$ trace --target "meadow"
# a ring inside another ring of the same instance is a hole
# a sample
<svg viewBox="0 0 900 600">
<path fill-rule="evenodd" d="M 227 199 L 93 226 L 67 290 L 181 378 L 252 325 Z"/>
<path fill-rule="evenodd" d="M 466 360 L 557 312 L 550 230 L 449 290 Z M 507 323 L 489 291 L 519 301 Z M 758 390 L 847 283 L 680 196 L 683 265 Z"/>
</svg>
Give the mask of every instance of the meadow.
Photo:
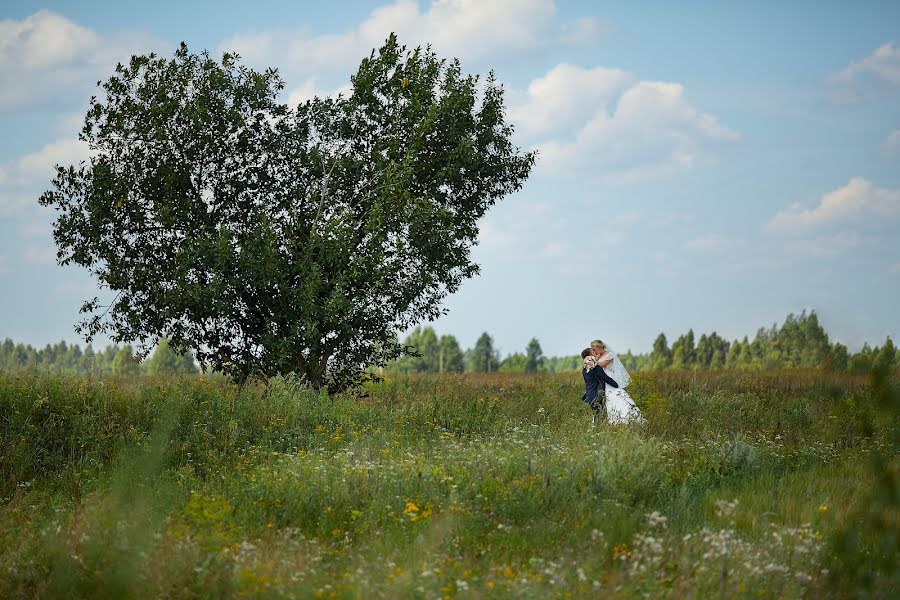
<svg viewBox="0 0 900 600">
<path fill-rule="evenodd" d="M 264 598 L 549 598 L 800 598 L 891 597 L 900 587 L 898 572 L 898 396 L 891 380 L 809 370 L 759 373 L 733 371 L 638 373 L 630 390 L 647 418 L 642 425 L 592 427 L 579 373 L 397 376 L 353 394 L 327 396 L 286 377 L 243 387 L 196 377 L 124 379 L 27 373 L 0 375 L 0 598 L 153 598 L 259 597 Z"/>
</svg>

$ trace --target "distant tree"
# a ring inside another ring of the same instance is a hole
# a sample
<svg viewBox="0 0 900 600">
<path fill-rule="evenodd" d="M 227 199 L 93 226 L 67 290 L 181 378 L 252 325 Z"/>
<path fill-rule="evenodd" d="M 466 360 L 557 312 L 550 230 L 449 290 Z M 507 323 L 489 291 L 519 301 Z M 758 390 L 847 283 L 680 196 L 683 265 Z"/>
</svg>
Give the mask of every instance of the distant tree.
<svg viewBox="0 0 900 600">
<path fill-rule="evenodd" d="M 582 359 L 577 355 L 569 355 L 571 356 L 550 357 L 545 359 L 545 369 L 551 372 L 577 371 L 581 369 Z"/>
<path fill-rule="evenodd" d="M 500 360 L 498 352 L 494 349 L 493 340 L 491 336 L 485 332 L 479 338 L 469 354 L 469 370 L 477 372 L 487 372 L 496 371 L 499 367 Z"/>
<path fill-rule="evenodd" d="M 544 364 L 545 358 L 539 342 L 536 338 L 532 338 L 527 345 L 525 353 L 526 361 L 524 368 L 524 372 L 535 372 L 544 370 Z"/>
<path fill-rule="evenodd" d="M 661 332 L 654 341 L 650 364 L 650 368 L 654 370 L 662 370 L 668 368 L 672 363 L 672 353 L 667 344 L 666 336 Z"/>
<path fill-rule="evenodd" d="M 461 372 L 465 370 L 464 359 L 464 355 L 456 338 L 452 335 L 442 335 L 439 341 L 439 372 Z"/>
<path fill-rule="evenodd" d="M 729 342 L 720 336 L 715 331 L 709 336 L 708 341 L 709 345 L 712 346 L 712 356 L 708 366 L 710 368 L 717 369 L 725 367 L 728 352 L 730 348 Z"/>
<path fill-rule="evenodd" d="M 513 372 L 524 373 L 526 370 L 528 359 L 526 355 L 522 353 L 514 353 L 509 355 L 504 359 L 501 362 L 499 366 L 496 370 L 500 372 Z"/>
<path fill-rule="evenodd" d="M 711 339 L 706 334 L 702 334 L 697 343 L 695 355 L 696 357 L 696 368 L 703 369 L 707 369 L 711 366 L 715 349 Z"/>
<path fill-rule="evenodd" d="M 864 343 L 864 344 L 860 351 L 852 355 L 848 362 L 848 370 L 854 374 L 862 374 L 869 373 L 872 368 L 874 356 L 874 353 L 868 343 Z"/>
<path fill-rule="evenodd" d="M 848 368 L 849 355 L 846 346 L 839 343 L 835 343 L 826 356 L 823 367 L 829 370 L 838 371 L 846 371 Z"/>
<path fill-rule="evenodd" d="M 673 343 L 672 350 L 672 362 L 671 367 L 677 369 L 692 369 L 696 364 L 696 356 L 693 331 L 691 328 L 688 333 L 681 336 Z"/>
<path fill-rule="evenodd" d="M 402 372 L 438 372 L 440 368 L 440 346 L 438 338 L 433 328 L 416 326 L 404 340 L 403 347 L 412 348 L 415 354 L 404 355 L 392 365 L 395 370 Z"/>
<path fill-rule="evenodd" d="M 885 342 L 885 343 L 874 355 L 872 361 L 872 368 L 874 369 L 886 371 L 892 370 L 896 364 L 896 352 L 897 350 L 893 343 L 892 339 L 888 337 Z"/>
<path fill-rule="evenodd" d="M 80 137 L 94 150 L 88 164 L 59 168 L 51 190 L 39 202 L 58 211 L 54 231 L 60 263 L 83 265 L 116 296 L 106 308 L 96 298 L 83 305 L 87 318 L 78 328 L 88 338 L 107 331 L 115 342 L 139 342 L 142 355 L 158 337 L 168 337 L 173 347 L 193 349 L 201 363 L 238 380 L 295 371 L 314 387 L 340 391 L 367 378 L 366 365 L 380 365 L 402 354 L 393 333 L 442 314 L 441 302 L 479 269 L 470 257 L 478 235 L 478 220 L 499 200 L 523 186 L 536 157 L 512 144 L 513 127 L 506 122 L 503 89 L 491 73 L 484 82 L 463 73 L 458 61 L 441 61 L 430 48 L 405 49 L 392 34 L 381 48 L 362 60 L 348 94 L 289 106 L 277 101 L 284 84 L 275 70 L 252 71 L 228 53 L 218 62 L 205 53 L 193 55 L 183 43 L 170 61 L 152 54 L 133 57 L 102 85 L 102 97 L 92 99 Z"/>
<path fill-rule="evenodd" d="M 155 351 L 147 362 L 147 371 L 149 375 L 168 374 L 197 373 L 197 368 L 190 352 L 186 351 L 180 353 L 175 351 L 170 345 L 169 340 L 165 338 L 161 338 L 158 343 Z"/>
<path fill-rule="evenodd" d="M 135 357 L 131 345 L 126 345 L 118 350 L 112 362 L 112 373 L 117 376 L 121 376 L 126 377 L 139 375 L 141 371 L 141 364 Z"/>
</svg>

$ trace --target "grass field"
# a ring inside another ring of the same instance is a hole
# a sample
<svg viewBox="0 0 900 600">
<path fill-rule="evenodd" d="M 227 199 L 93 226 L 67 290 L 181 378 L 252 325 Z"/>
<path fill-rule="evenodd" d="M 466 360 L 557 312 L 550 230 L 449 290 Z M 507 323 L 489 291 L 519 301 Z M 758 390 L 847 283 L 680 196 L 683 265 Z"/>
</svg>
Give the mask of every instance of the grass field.
<svg viewBox="0 0 900 600">
<path fill-rule="evenodd" d="M 219 597 L 455 597 L 623 597 L 764 598 L 891 597 L 898 587 L 898 399 L 890 384 L 818 372 L 738 373 L 737 372 L 638 374 L 630 390 L 647 418 L 645 425 L 591 427 L 578 374 L 402 377 L 366 388 L 364 397 L 328 396 L 278 378 L 268 387 L 238 387 L 196 379 L 123 380 L 0 374 L 0 597 L 206 598 Z"/>
</svg>

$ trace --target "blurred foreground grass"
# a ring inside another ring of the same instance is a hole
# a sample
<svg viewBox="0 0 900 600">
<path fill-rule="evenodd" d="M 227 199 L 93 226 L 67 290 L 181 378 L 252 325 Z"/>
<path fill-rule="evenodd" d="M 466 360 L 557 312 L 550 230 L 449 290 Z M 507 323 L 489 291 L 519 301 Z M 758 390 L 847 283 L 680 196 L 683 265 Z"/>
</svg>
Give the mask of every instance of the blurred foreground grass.
<svg viewBox="0 0 900 600">
<path fill-rule="evenodd" d="M 421 376 L 397 378 L 365 389 L 364 397 L 326 396 L 285 379 L 243 388 L 194 378 L 126 381 L 39 375 L 0 375 L 0 597 L 616 597 L 890 597 L 898 587 L 898 397 L 889 380 L 798 371 L 761 374 L 736 372 L 638 374 L 630 390 L 648 419 L 643 426 L 591 427 L 578 374 Z"/>
</svg>

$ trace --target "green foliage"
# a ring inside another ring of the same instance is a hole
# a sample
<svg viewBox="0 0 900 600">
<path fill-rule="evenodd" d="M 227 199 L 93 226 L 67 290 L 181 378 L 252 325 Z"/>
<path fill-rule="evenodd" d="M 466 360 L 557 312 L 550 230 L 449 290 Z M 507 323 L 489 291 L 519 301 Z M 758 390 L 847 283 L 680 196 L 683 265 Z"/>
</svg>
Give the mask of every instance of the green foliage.
<svg viewBox="0 0 900 600">
<path fill-rule="evenodd" d="M 876 445 L 869 454 L 867 467 L 873 484 L 865 490 L 864 496 L 848 517 L 844 525 L 835 531 L 830 540 L 832 562 L 830 577 L 832 584 L 847 595 L 864 594 L 870 597 L 887 597 L 900 589 L 900 473 L 900 426 L 900 386 L 889 377 L 893 362 L 885 358 L 875 367 L 871 397 L 871 410 L 863 412 L 858 422 L 861 436 L 875 436 L 879 421 L 885 420 L 893 425 L 884 444 Z"/>
<path fill-rule="evenodd" d="M 672 350 L 672 368 L 679 369 L 690 369 L 697 365 L 693 331 L 692 329 L 686 334 L 681 336 L 673 343 Z"/>
<path fill-rule="evenodd" d="M 499 357 L 499 353 L 494 347 L 493 338 L 485 331 L 477 340 L 474 347 L 467 353 L 468 365 L 468 370 L 476 372 L 492 372 L 498 369 L 501 362 Z"/>
<path fill-rule="evenodd" d="M 403 373 L 416 373 L 429 372 L 433 373 L 450 372 L 460 372 L 464 370 L 464 355 L 455 337 L 451 335 L 444 335 L 439 338 L 432 327 L 423 327 L 416 326 L 403 342 L 403 346 L 415 349 L 415 355 L 407 355 L 388 365 L 388 370 Z"/>
<path fill-rule="evenodd" d="M 661 370 L 671 366 L 673 358 L 672 353 L 668 346 L 667 340 L 665 335 L 660 333 L 654 342 L 652 352 L 650 356 L 650 363 L 649 368 L 655 370 Z"/>
<path fill-rule="evenodd" d="M 769 329 L 760 328 L 752 341 L 745 337 L 730 343 L 715 332 L 701 335 L 695 346 L 694 330 L 678 337 L 670 350 L 665 335 L 661 333 L 654 342 L 652 352 L 646 355 L 622 354 L 623 364 L 635 370 L 662 370 L 666 369 L 699 370 L 724 368 L 754 370 L 780 368 L 818 368 L 833 371 L 849 370 L 856 374 L 869 373 L 875 365 L 876 357 L 885 368 L 892 369 L 898 365 L 896 348 L 889 337 L 882 348 L 872 348 L 866 343 L 860 352 L 850 356 L 845 345 L 838 343 L 831 343 L 815 312 L 804 312 L 799 315 L 789 314 L 781 327 L 774 324 Z"/>
<path fill-rule="evenodd" d="M 512 127 L 506 122 L 502 88 L 491 73 L 483 82 L 462 72 L 458 61 L 441 61 L 429 47 L 407 51 L 392 34 L 383 46 L 361 61 L 348 96 L 311 100 L 292 108 L 276 101 L 284 85 L 276 71 L 254 72 L 228 53 L 218 62 L 205 53 L 193 55 L 183 43 L 172 59 L 136 55 L 102 85 L 102 98 L 92 98 L 80 138 L 95 151 L 87 164 L 59 168 L 51 190 L 39 202 L 58 211 L 54 234 L 62 264 L 81 264 L 116 295 L 108 309 L 94 299 L 82 307 L 89 316 L 78 328 L 89 337 L 106 331 L 115 342 L 140 341 L 139 355 L 149 351 L 148 343 L 165 336 L 177 350 L 191 349 L 201 364 L 245 382 L 250 376 L 297 372 L 316 388 L 345 389 L 365 378 L 367 365 L 380 366 L 403 351 L 393 333 L 441 314 L 440 302 L 479 270 L 471 260 L 479 220 L 494 203 L 523 186 L 536 157 L 512 145 Z"/>
<path fill-rule="evenodd" d="M 188 351 L 177 353 L 171 348 L 167 339 L 163 338 L 158 343 L 156 349 L 153 354 L 147 362 L 146 367 L 149 375 L 181 374 L 198 373 L 192 354 Z"/>
<path fill-rule="evenodd" d="M 536 338 L 532 338 L 527 345 L 525 353 L 526 357 L 526 363 L 524 369 L 525 372 L 529 372 L 531 373 L 544 370 L 544 364 L 545 358 L 539 342 Z"/>
<path fill-rule="evenodd" d="M 528 358 L 525 354 L 519 353 L 513 353 L 504 358 L 496 371 L 510 373 L 525 373 L 528 365 Z"/>
<path fill-rule="evenodd" d="M 129 345 L 125 345 L 116 352 L 111 366 L 112 374 L 122 377 L 132 377 L 138 375 L 141 370 L 141 365 L 134 355 L 133 348 Z"/>
</svg>

